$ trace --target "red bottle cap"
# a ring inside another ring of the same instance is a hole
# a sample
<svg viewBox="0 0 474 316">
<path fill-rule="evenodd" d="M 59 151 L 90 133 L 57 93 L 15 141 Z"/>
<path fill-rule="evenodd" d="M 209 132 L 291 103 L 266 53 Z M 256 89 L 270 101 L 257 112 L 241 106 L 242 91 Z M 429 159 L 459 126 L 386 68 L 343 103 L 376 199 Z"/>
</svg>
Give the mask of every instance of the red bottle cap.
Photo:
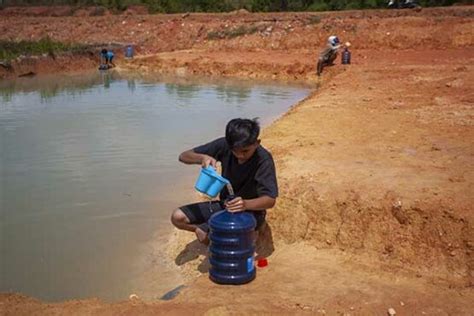
<svg viewBox="0 0 474 316">
<path fill-rule="evenodd" d="M 261 258 L 263 259 L 258 259 L 257 264 L 258 267 L 262 268 L 267 266 L 268 264 L 268 262 L 266 258 Z"/>
</svg>

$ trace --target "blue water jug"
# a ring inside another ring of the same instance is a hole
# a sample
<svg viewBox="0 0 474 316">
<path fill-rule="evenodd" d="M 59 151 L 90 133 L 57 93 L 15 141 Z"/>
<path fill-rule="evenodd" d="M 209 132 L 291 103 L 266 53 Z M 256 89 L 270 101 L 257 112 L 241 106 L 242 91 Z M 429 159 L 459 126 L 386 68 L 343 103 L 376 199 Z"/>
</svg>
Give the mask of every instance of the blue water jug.
<svg viewBox="0 0 474 316">
<path fill-rule="evenodd" d="M 126 48 L 125 55 L 126 58 L 133 58 L 133 54 L 134 54 L 133 50 L 133 46 L 132 45 L 128 45 Z"/>
<path fill-rule="evenodd" d="M 254 264 L 255 243 L 254 232 L 256 225 L 256 221 L 253 215 L 247 212 L 230 213 L 226 209 L 216 213 L 210 218 L 209 223 L 210 230 L 209 237 L 210 241 L 209 252 L 210 269 L 209 274 L 211 280 L 219 284 L 243 284 L 252 281 L 256 276 L 256 270 Z"/>
<path fill-rule="evenodd" d="M 351 62 L 351 53 L 346 47 L 342 54 L 341 58 L 342 60 L 342 64 L 350 64 Z"/>
</svg>

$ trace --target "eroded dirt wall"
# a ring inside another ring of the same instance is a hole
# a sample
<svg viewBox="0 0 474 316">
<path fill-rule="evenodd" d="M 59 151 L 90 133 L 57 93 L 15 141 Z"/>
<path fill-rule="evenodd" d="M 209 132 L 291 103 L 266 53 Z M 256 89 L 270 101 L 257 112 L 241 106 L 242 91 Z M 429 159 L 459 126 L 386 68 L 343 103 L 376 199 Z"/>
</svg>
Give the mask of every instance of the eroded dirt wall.
<svg viewBox="0 0 474 316">
<path fill-rule="evenodd" d="M 0 21 L 0 38 L 15 40 L 36 40 L 46 36 L 58 41 L 90 44 L 115 43 L 123 44 L 130 43 L 142 48 L 144 53 L 170 51 L 194 48 L 225 50 L 257 50 L 319 49 L 325 43 L 328 35 L 337 34 L 344 41 L 351 41 L 356 49 L 377 49 L 381 48 L 402 49 L 435 48 L 440 49 L 473 46 L 473 22 L 474 8 L 469 7 L 433 8 L 418 11 L 402 10 L 355 11 L 328 13 L 209 14 L 171 15 L 137 15 L 90 17 L 21 17 L 4 15 Z"/>
</svg>

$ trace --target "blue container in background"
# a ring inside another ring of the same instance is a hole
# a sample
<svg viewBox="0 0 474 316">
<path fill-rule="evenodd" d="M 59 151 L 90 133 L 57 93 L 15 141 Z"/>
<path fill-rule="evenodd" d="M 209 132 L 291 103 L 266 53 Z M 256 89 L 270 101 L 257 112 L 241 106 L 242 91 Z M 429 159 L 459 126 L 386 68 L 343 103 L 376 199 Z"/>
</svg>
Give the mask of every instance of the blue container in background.
<svg viewBox="0 0 474 316">
<path fill-rule="evenodd" d="M 230 213 L 226 209 L 216 213 L 210 218 L 209 223 L 210 230 L 209 237 L 210 241 L 209 252 L 209 258 L 210 266 L 209 275 L 211 280 L 220 284 L 243 284 L 252 281 L 256 276 L 256 271 L 254 263 L 255 242 L 254 233 L 256 225 L 256 220 L 252 214 L 245 212 Z"/>
<path fill-rule="evenodd" d="M 342 64 L 351 64 L 351 53 L 348 49 L 347 47 L 346 47 L 342 54 L 341 58 L 342 60 Z"/>
<path fill-rule="evenodd" d="M 133 46 L 131 45 L 127 45 L 125 52 L 125 57 L 128 58 L 133 58 L 134 53 Z"/>
<path fill-rule="evenodd" d="M 226 185 L 230 183 L 229 181 L 218 174 L 212 166 L 208 166 L 207 168 L 202 168 L 199 176 L 196 182 L 195 187 L 196 190 L 207 195 L 212 198 L 216 197 L 219 193 L 224 187 Z"/>
</svg>

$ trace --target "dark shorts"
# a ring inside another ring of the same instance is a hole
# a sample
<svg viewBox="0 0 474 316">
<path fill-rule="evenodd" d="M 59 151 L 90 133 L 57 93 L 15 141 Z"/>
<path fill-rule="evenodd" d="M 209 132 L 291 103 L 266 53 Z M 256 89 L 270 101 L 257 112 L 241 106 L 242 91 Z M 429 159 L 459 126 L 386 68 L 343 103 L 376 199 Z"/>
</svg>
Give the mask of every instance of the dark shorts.
<svg viewBox="0 0 474 316">
<path fill-rule="evenodd" d="M 214 201 L 210 202 L 202 202 L 191 204 L 185 205 L 180 208 L 190 221 L 190 224 L 198 225 L 205 230 L 208 230 L 206 225 L 201 225 L 207 223 L 210 218 L 214 213 L 224 209 L 224 205 L 219 201 Z M 257 224 L 255 230 L 257 230 L 263 225 L 265 221 L 266 211 L 245 211 L 248 213 L 252 214 L 256 220 Z"/>
</svg>

